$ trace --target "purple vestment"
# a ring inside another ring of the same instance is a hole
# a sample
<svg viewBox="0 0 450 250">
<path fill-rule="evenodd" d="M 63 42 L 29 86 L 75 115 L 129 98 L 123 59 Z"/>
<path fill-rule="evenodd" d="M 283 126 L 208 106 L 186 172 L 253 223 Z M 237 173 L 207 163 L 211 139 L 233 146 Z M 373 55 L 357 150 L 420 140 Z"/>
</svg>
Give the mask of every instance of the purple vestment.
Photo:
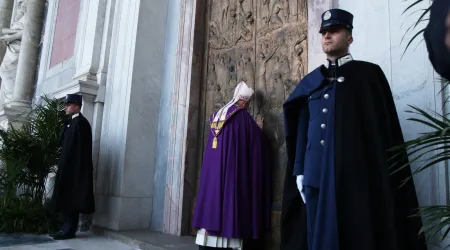
<svg viewBox="0 0 450 250">
<path fill-rule="evenodd" d="M 231 238 L 254 239 L 260 239 L 264 231 L 270 229 L 271 203 L 271 175 L 269 166 L 267 145 L 263 137 L 263 133 L 246 109 L 233 106 L 228 110 L 226 119 L 220 132 L 217 137 L 217 148 L 213 148 L 214 128 L 210 130 L 204 154 L 199 187 L 192 226 L 198 229 L 203 228 L 207 230 L 209 235 Z M 210 122 L 214 121 L 212 115 Z"/>
</svg>

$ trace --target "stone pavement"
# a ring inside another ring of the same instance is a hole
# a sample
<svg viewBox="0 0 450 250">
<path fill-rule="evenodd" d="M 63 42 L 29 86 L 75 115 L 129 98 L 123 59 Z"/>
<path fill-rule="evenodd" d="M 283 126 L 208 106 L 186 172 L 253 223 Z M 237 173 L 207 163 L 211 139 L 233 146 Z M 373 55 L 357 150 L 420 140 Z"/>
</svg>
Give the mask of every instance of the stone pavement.
<svg viewBox="0 0 450 250">
<path fill-rule="evenodd" d="M 138 249 L 106 237 L 102 236 L 96 236 L 91 233 L 78 233 L 76 239 L 61 241 L 55 241 L 47 236 L 23 235 L 8 235 L 0 234 L 0 250 L 76 250 L 136 250 Z"/>
<path fill-rule="evenodd" d="M 152 231 L 153 230 L 142 230 L 120 231 L 114 231 L 101 228 L 93 226 L 92 231 L 97 235 L 101 235 L 113 239 L 117 240 L 131 246 L 144 250 L 198 250 L 198 246 L 194 245 L 195 238 L 191 236 L 178 236 L 170 235 Z"/>
</svg>

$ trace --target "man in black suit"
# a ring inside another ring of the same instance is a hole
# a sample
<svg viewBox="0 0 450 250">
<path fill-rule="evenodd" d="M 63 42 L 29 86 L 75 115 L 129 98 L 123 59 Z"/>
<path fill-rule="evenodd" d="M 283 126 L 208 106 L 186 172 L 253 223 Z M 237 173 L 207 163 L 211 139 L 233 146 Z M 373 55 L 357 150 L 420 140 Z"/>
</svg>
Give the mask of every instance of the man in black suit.
<svg viewBox="0 0 450 250">
<path fill-rule="evenodd" d="M 58 233 L 50 235 L 56 240 L 74 239 L 78 226 L 79 214 L 91 214 L 95 212 L 94 196 L 93 191 L 93 174 L 92 151 L 92 136 L 91 127 L 87 119 L 81 114 L 82 100 L 82 95 L 69 94 L 66 98 L 66 102 L 65 109 L 70 118 L 64 125 L 64 129 L 61 136 L 61 141 L 62 147 L 56 177 L 54 190 L 50 206 L 51 211 L 56 213 L 63 212 L 64 222 Z"/>
</svg>

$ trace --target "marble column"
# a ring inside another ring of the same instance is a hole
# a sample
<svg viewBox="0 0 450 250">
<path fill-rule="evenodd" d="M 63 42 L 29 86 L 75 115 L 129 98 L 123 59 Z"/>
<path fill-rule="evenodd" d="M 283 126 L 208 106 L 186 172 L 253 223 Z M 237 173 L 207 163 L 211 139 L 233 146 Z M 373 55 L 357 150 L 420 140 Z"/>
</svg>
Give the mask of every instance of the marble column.
<svg viewBox="0 0 450 250">
<path fill-rule="evenodd" d="M 14 5 L 14 0 L 0 0 L 0 36 L 2 35 L 1 30 L 10 26 L 11 18 Z M 6 47 L 1 44 L 0 45 L 0 64 L 2 61 L 5 53 Z"/>
<path fill-rule="evenodd" d="M 31 99 L 33 92 L 33 86 L 35 82 L 36 74 L 36 68 L 38 60 L 39 45 L 41 40 L 41 35 L 43 24 L 44 13 L 46 1 L 40 0 L 28 0 L 26 18 L 25 22 L 21 47 L 21 52 L 20 52 L 13 98 L 10 106 L 29 108 L 31 105 Z"/>
<path fill-rule="evenodd" d="M 115 230 L 148 229 L 150 225 L 152 211 L 154 170 L 157 151 L 158 115 L 160 108 L 160 100 L 163 72 L 163 65 L 165 50 L 166 24 L 168 17 L 168 1 L 150 0 L 116 0 L 114 6 L 114 15 L 104 101 L 105 105 L 103 114 L 95 195 L 96 199 L 96 212 L 94 216 L 94 225 Z"/>
<path fill-rule="evenodd" d="M 91 102 L 84 106 L 83 114 L 92 116 L 90 120 L 93 134 L 93 152 L 94 174 L 96 173 L 97 165 L 98 161 L 99 145 L 102 123 L 104 101 L 105 87 L 107 77 L 109 56 L 109 51 L 111 40 L 112 26 L 114 15 L 115 0 L 81 0 L 79 19 L 78 23 L 75 53 L 76 71 L 73 77 L 74 81 L 80 83 L 86 83 L 98 86 L 98 91 L 96 96 Z M 85 95 L 84 92 L 79 94 Z"/>
<path fill-rule="evenodd" d="M 110 0 L 81 0 L 81 4 L 80 13 L 77 31 L 77 37 L 75 53 L 76 53 L 76 72 L 74 76 L 74 80 L 97 81 L 97 75 L 101 58 L 102 50 L 102 43 L 104 32 L 106 11 L 108 6 L 111 5 Z"/>
<path fill-rule="evenodd" d="M 203 50 L 197 46 L 202 44 L 204 31 L 195 28 L 195 20 L 200 20 L 205 16 L 204 11 L 197 16 L 197 6 L 201 10 L 205 10 L 204 5 L 206 1 L 194 0 L 174 0 L 174 4 L 180 5 L 179 13 L 171 13 L 178 24 L 175 30 L 177 36 L 175 40 L 177 42 L 169 54 L 174 65 L 174 70 L 167 71 L 168 76 L 165 80 L 164 85 L 172 85 L 171 107 L 166 109 L 170 116 L 167 147 L 158 153 L 166 151 L 165 156 L 167 160 L 165 165 L 166 171 L 165 183 L 156 189 L 164 188 L 164 206 L 162 232 L 177 235 L 184 235 L 189 232 L 193 203 L 196 192 L 195 186 L 197 165 L 197 152 L 188 148 L 196 149 L 198 140 L 198 113 L 199 108 L 201 74 L 197 71 L 203 67 L 194 61 L 200 62 L 199 55 L 194 52 L 194 46 L 197 53 Z M 168 64 L 166 70 L 171 68 Z M 155 210 L 154 215 L 159 212 Z"/>
</svg>

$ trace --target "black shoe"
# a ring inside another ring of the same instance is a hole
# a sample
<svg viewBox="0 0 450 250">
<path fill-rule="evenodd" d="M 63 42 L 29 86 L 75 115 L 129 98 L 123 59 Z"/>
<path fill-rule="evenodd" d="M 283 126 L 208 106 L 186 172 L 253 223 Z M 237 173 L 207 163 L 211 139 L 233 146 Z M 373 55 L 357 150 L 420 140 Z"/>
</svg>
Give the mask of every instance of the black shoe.
<svg viewBox="0 0 450 250">
<path fill-rule="evenodd" d="M 59 232 L 49 234 L 49 236 L 53 238 L 54 237 L 58 235 L 64 234 L 64 232 L 62 231 L 57 231 Z"/>
<path fill-rule="evenodd" d="M 63 234 L 59 234 L 53 237 L 54 240 L 65 240 L 72 239 L 76 237 L 75 234 L 69 234 L 61 233 Z"/>
</svg>

